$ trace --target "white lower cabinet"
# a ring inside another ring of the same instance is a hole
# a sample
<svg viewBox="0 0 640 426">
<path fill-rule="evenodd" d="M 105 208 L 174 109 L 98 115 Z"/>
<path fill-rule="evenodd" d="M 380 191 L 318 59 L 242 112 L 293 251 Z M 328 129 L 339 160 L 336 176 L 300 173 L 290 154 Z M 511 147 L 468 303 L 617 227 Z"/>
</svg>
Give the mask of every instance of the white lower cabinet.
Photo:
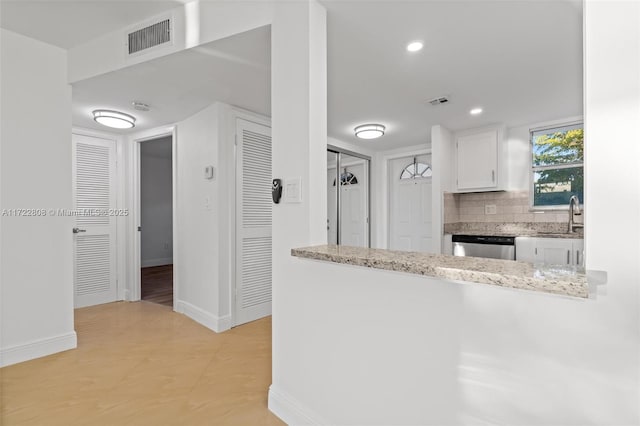
<svg viewBox="0 0 640 426">
<path fill-rule="evenodd" d="M 548 238 L 518 237 L 516 240 L 516 260 L 537 263 L 561 265 L 584 265 L 584 239 L 556 238 Z"/>
<path fill-rule="evenodd" d="M 444 234 L 443 245 L 443 254 L 449 255 L 453 254 L 452 235 L 453 234 Z"/>
<path fill-rule="evenodd" d="M 565 239 L 554 239 L 540 238 L 536 243 L 534 250 L 534 259 L 535 263 L 540 263 L 558 265 L 568 265 L 572 264 L 572 241 Z"/>
<path fill-rule="evenodd" d="M 536 238 L 528 237 L 515 237 L 516 253 L 516 260 L 519 261 L 529 262 L 531 263 L 535 262 L 534 256 L 535 248 L 535 244 Z"/>
<path fill-rule="evenodd" d="M 584 267 L 584 239 L 574 239 L 573 242 L 573 248 L 572 253 L 574 265 L 580 266 Z"/>
</svg>

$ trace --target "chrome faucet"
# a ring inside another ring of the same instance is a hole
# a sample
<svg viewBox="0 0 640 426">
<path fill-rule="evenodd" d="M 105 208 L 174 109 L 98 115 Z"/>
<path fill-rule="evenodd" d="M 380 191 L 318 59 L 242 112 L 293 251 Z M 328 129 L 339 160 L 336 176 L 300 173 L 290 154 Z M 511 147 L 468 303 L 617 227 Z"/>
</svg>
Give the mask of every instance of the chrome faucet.
<svg viewBox="0 0 640 426">
<path fill-rule="evenodd" d="M 574 222 L 574 216 L 582 214 L 580 210 L 579 200 L 576 195 L 571 195 L 569 202 L 569 214 L 568 233 L 576 233 L 575 228 L 584 228 L 584 224 Z"/>
</svg>

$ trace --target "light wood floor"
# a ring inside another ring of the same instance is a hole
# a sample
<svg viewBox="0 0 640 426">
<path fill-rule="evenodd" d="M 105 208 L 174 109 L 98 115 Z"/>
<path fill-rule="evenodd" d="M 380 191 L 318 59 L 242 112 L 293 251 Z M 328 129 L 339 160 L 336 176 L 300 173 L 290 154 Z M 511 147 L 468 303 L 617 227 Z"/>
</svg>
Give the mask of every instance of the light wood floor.
<svg viewBox="0 0 640 426">
<path fill-rule="evenodd" d="M 0 369 L 0 424 L 4 426 L 17 425 L 137 425 L 194 425 L 280 425 L 284 424 L 267 410 L 267 393 L 271 380 L 271 319 L 267 318 L 217 334 L 164 306 L 146 302 L 131 303 L 119 302 L 76 310 L 76 330 L 78 334 L 78 349 Z"/>
<path fill-rule="evenodd" d="M 149 267 L 141 268 L 141 299 L 147 301 L 173 307 L 173 265 L 162 265 L 164 266 Z"/>
</svg>

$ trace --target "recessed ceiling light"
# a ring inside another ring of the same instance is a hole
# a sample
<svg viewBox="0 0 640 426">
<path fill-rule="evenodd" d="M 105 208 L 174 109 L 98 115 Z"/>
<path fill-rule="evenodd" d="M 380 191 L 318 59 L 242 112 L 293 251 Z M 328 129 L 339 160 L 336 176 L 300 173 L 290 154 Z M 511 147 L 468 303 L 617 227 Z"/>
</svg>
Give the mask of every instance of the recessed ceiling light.
<svg viewBox="0 0 640 426">
<path fill-rule="evenodd" d="M 93 112 L 94 120 L 99 123 L 108 127 L 120 129 L 125 129 L 134 128 L 136 120 L 133 116 L 123 113 L 115 111 L 109 110 L 94 110 Z"/>
<path fill-rule="evenodd" d="M 380 124 L 366 124 L 358 126 L 354 129 L 356 137 L 363 139 L 373 139 L 378 138 L 384 135 L 385 126 Z"/>
<path fill-rule="evenodd" d="M 420 41 L 413 41 L 407 45 L 407 51 L 412 52 L 416 52 L 422 49 L 423 47 L 423 43 Z"/>
<path fill-rule="evenodd" d="M 477 115 L 482 113 L 483 111 L 483 109 L 481 108 L 474 108 L 470 110 L 470 114 L 473 115 Z"/>
</svg>

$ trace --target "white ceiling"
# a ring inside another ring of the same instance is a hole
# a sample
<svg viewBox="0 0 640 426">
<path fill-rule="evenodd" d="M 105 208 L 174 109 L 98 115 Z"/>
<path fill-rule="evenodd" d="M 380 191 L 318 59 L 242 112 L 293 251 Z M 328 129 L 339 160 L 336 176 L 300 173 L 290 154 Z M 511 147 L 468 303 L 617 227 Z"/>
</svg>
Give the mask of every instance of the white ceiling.
<svg viewBox="0 0 640 426">
<path fill-rule="evenodd" d="M 430 128 L 439 123 L 453 130 L 503 122 L 510 126 L 580 115 L 582 110 L 582 2 L 552 1 L 475 1 L 324 1 L 328 10 L 329 88 L 329 132 L 331 136 L 376 150 L 430 142 Z M 385 137 L 370 141 L 359 141 L 352 133 L 356 125 L 372 122 L 387 125 Z M 450 95 L 450 104 L 434 107 L 424 102 L 440 95 Z M 411 40 L 424 40 L 423 51 L 411 54 L 404 48 Z M 482 106 L 485 113 L 475 117 L 469 116 L 469 109 Z"/>
<path fill-rule="evenodd" d="M 106 130 L 92 119 L 92 111 L 98 108 L 115 110 L 128 113 L 136 117 L 136 128 L 115 133 L 130 133 L 173 123 L 185 119 L 216 101 L 220 101 L 270 116 L 270 27 L 263 27 L 204 45 L 122 69 L 73 84 L 73 124 L 80 127 Z M 144 112 L 135 110 L 132 105 L 133 100 L 149 104 L 152 111 Z"/>
<path fill-rule="evenodd" d="M 582 114 L 582 4 L 580 0 L 546 1 L 323 1 L 328 11 L 328 41 L 329 135 L 374 150 L 429 143 L 431 125 L 442 124 L 454 130 L 498 123 L 513 126 Z M 74 84 L 74 124 L 86 127 L 96 126 L 89 115 L 93 108 L 103 107 L 132 112 L 130 101 L 139 100 L 151 104 L 153 112 L 135 114 L 139 119 L 136 130 L 182 120 L 217 99 L 262 113 L 268 113 L 270 104 L 269 30 L 264 28 L 173 55 Z M 53 1 L 39 2 L 2 0 L 2 27 L 64 47 L 77 45 L 99 34 L 121 28 L 181 3 L 149 1 L 144 2 L 102 1 L 66 2 Z M 353 136 L 354 126 L 376 121 L 387 126 L 386 136 L 372 141 L 360 141 Z M 407 42 L 422 39 L 426 44 L 422 51 L 410 55 L 405 49 Z M 433 108 L 425 102 L 439 95 L 449 95 L 451 103 Z M 486 112 L 473 118 L 467 111 L 479 105 Z"/>
</svg>

